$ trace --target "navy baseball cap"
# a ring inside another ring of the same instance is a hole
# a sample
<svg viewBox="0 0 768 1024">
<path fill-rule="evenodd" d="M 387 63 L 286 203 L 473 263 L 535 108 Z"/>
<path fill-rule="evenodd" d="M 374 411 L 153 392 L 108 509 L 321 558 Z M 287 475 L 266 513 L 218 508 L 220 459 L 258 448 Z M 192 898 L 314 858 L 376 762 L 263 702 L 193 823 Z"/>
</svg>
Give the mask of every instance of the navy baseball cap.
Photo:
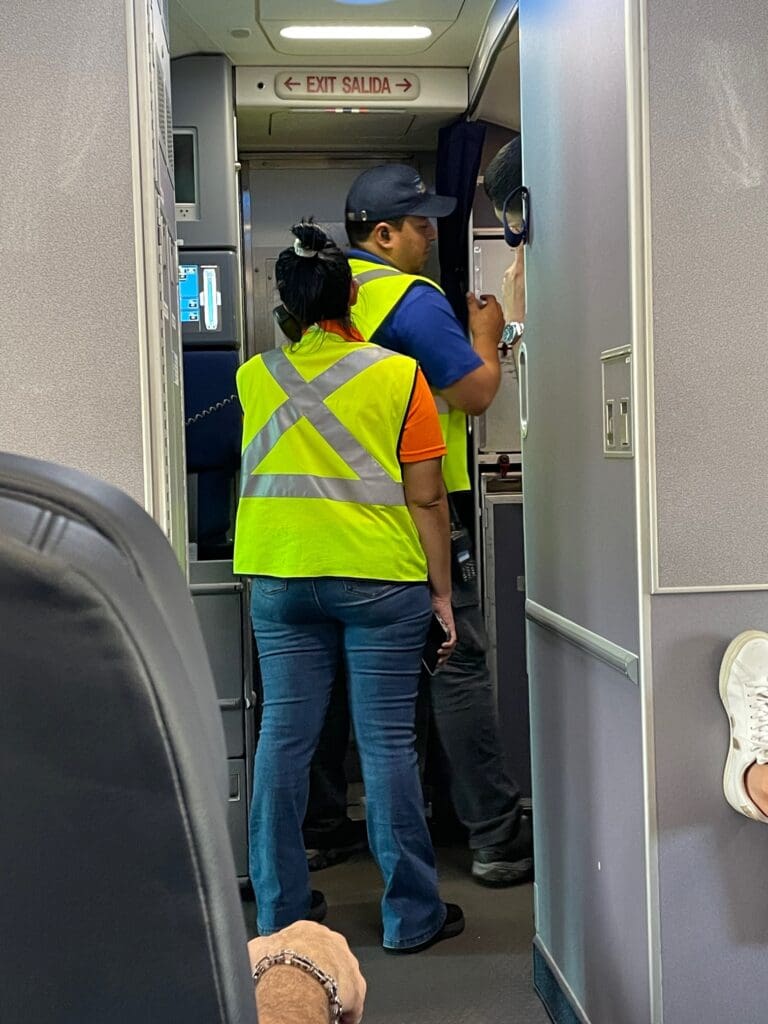
<svg viewBox="0 0 768 1024">
<path fill-rule="evenodd" d="M 457 203 L 456 198 L 437 195 L 428 191 L 420 176 L 414 168 L 398 164 L 388 164 L 366 170 L 353 182 L 347 197 L 345 214 L 347 222 L 376 222 L 395 219 L 411 215 L 432 218 L 444 217 L 453 212 Z"/>
</svg>

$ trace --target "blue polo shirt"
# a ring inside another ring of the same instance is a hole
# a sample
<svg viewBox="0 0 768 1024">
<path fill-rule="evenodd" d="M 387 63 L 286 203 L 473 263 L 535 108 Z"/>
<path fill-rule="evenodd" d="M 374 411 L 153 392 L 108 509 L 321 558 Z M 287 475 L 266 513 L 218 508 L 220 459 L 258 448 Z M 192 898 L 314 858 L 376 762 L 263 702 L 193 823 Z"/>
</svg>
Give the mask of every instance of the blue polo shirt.
<svg viewBox="0 0 768 1024">
<path fill-rule="evenodd" d="M 437 391 L 452 385 L 482 365 L 482 361 L 472 348 L 468 338 L 444 295 L 437 289 L 425 283 L 418 282 L 412 286 L 369 340 L 378 345 L 412 357 L 419 363 L 431 387 Z M 350 249 L 347 256 L 391 267 L 387 261 L 362 250 Z"/>
</svg>

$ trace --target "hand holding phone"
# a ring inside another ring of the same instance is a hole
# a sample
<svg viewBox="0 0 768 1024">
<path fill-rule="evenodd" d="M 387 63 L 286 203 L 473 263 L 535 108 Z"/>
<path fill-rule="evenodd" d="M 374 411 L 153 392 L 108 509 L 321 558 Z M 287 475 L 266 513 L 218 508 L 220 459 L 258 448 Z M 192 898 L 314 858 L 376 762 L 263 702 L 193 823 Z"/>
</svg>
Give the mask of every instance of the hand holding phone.
<svg viewBox="0 0 768 1024">
<path fill-rule="evenodd" d="M 433 607 L 433 613 L 422 658 L 422 663 L 426 671 L 432 676 L 448 660 L 456 645 L 456 632 L 450 599 L 440 599 L 433 595 L 432 599 Z"/>
</svg>

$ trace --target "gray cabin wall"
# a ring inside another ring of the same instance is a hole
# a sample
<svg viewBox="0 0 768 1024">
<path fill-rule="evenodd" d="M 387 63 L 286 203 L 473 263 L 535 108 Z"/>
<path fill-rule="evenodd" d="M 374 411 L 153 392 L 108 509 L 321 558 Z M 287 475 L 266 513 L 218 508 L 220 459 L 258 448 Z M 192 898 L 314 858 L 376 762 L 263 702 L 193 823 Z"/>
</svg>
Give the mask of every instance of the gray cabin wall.
<svg viewBox="0 0 768 1024">
<path fill-rule="evenodd" d="M 601 352 L 631 343 L 623 3 L 618 0 L 525 0 L 520 4 L 523 176 L 531 186 L 533 227 L 527 258 L 528 321 L 526 331 L 530 424 L 526 445 L 525 506 L 536 511 L 526 517 L 528 598 L 621 646 L 637 653 L 638 637 L 633 461 L 603 457 Z"/>
<path fill-rule="evenodd" d="M 762 0 L 733 0 L 725 5 L 712 0 L 648 0 L 651 201 L 653 254 L 656 474 L 660 587 L 665 588 L 768 586 L 768 473 L 764 472 L 768 424 L 765 413 L 768 264 L 766 257 L 768 226 L 768 8 Z"/>
<path fill-rule="evenodd" d="M 768 827 L 740 816 L 727 805 L 722 792 L 722 776 L 729 734 L 717 687 L 720 660 L 733 636 L 749 627 L 768 628 L 768 595 L 761 593 L 661 595 L 652 600 L 654 704 L 664 1016 L 665 1024 L 763 1024 L 768 1017 L 768 983 L 765 967 L 768 956 L 768 887 L 765 878 L 768 855 Z"/>
<path fill-rule="evenodd" d="M 736 0 L 724 6 L 711 0 L 648 0 L 651 206 L 652 220 L 655 457 L 658 581 L 660 588 L 722 589 L 706 593 L 657 593 L 652 599 L 651 633 L 664 1016 L 666 1024 L 761 1024 L 767 1017 L 768 896 L 765 884 L 768 829 L 739 816 L 724 802 L 722 776 L 729 731 L 717 691 L 720 660 L 731 638 L 747 628 L 768 629 L 768 500 L 765 341 L 768 328 L 766 241 L 768 229 L 768 8 L 762 0 Z M 732 589 L 740 586 L 761 588 L 749 593 Z"/>
<path fill-rule="evenodd" d="M 520 0 L 522 126 L 524 179 L 531 189 L 533 229 L 526 255 L 528 304 L 526 334 L 529 429 L 524 445 L 524 473 L 527 595 L 530 600 L 630 652 L 638 653 L 639 633 L 634 461 L 603 456 L 602 352 L 632 343 L 624 3 L 620 0 Z M 591 1024 L 648 1024 L 650 1016 L 646 890 L 641 692 L 626 676 L 532 622 L 528 626 L 534 813 L 537 867 L 537 943 Z"/>
<path fill-rule="evenodd" d="M 69 465 L 113 483 L 145 503 L 145 464 L 139 365 L 137 262 L 128 87 L 129 76 L 125 5 L 93 0 L 57 5 L 20 0 L 0 9 L 0 94 L 4 98 L 0 132 L 0 263 L 3 269 L 3 319 L 0 338 L 5 385 L 0 410 L 0 448 Z"/>
</svg>

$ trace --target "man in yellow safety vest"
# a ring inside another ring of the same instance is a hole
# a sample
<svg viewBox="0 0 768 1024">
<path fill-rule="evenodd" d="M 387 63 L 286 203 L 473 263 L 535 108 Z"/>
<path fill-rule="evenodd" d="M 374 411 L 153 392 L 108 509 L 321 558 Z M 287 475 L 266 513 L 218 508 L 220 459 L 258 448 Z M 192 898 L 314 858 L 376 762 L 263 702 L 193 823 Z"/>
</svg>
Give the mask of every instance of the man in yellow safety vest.
<svg viewBox="0 0 768 1024">
<path fill-rule="evenodd" d="M 467 459 L 467 415 L 483 414 L 495 396 L 500 382 L 499 344 L 504 324 L 502 311 L 495 298 L 467 296 L 469 322 L 474 348 L 440 288 L 423 274 L 436 233 L 430 219 L 449 215 L 457 201 L 428 192 L 416 169 L 403 165 L 390 164 L 366 170 L 352 185 L 346 201 L 345 221 L 351 247 L 348 257 L 360 289 L 352 317 L 356 327 L 369 341 L 416 358 L 436 397 L 447 451 L 442 470 L 449 495 L 470 489 Z M 458 643 L 453 658 L 431 679 L 430 692 L 436 728 L 450 767 L 452 800 L 458 816 L 468 831 L 473 856 L 472 876 L 480 883 L 495 886 L 513 885 L 530 878 L 532 867 L 531 819 L 521 814 L 519 792 L 504 768 L 494 695 L 486 661 L 487 641 L 476 582 L 463 580 L 455 558 L 454 599 Z M 330 804 L 335 793 L 339 811 L 346 805 L 342 793 L 343 770 L 324 772 L 322 764 L 317 764 L 312 782 Z M 332 818 L 331 807 L 319 808 L 316 796 L 310 802 L 310 818 Z"/>
</svg>

